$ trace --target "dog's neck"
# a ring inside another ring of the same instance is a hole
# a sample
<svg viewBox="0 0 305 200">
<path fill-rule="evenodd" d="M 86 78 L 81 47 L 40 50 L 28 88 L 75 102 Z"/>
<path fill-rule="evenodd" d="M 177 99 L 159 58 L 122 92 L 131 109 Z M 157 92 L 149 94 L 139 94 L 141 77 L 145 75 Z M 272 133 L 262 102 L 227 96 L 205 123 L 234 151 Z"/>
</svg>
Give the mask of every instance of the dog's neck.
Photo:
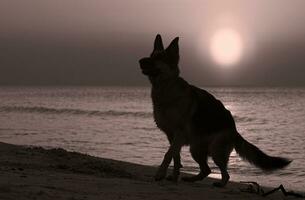
<svg viewBox="0 0 305 200">
<path fill-rule="evenodd" d="M 183 89 L 181 89 L 181 86 L 187 84 L 187 83 L 184 79 L 179 76 L 174 78 L 173 78 L 152 83 L 151 98 L 152 96 L 153 105 L 159 107 L 163 105 L 167 105 L 173 101 L 175 101 L 185 95 L 184 93 L 178 92 L 176 91 L 183 91 Z M 172 92 L 175 91 L 177 92 Z"/>
<path fill-rule="evenodd" d="M 175 77 L 166 78 L 158 77 L 149 77 L 149 79 L 152 85 L 152 90 L 158 91 L 162 91 L 167 90 L 170 86 L 171 85 L 175 82 L 181 77 L 177 76 Z"/>
</svg>

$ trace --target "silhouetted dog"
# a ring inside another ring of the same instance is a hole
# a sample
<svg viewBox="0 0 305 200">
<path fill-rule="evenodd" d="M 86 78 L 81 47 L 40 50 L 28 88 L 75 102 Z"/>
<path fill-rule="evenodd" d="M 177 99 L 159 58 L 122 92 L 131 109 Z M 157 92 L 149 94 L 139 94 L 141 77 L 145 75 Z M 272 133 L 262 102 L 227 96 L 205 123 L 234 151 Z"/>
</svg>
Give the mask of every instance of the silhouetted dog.
<svg viewBox="0 0 305 200">
<path fill-rule="evenodd" d="M 178 64 L 179 58 L 178 37 L 174 39 L 166 49 L 164 49 L 161 36 L 157 35 L 154 43 L 154 47 L 153 51 L 149 57 L 142 58 L 139 62 L 143 74 L 147 75 L 152 85 L 151 98 L 152 96 L 154 118 L 157 125 L 160 129 L 166 133 L 170 146 L 155 176 L 155 180 L 160 180 L 165 178 L 167 169 L 172 159 L 174 160 L 174 167 L 173 174 L 167 178 L 174 181 L 178 180 L 180 168 L 182 167 L 180 159 L 180 150 L 183 145 L 190 145 L 190 151 L 193 158 L 200 166 L 200 174 L 190 177 L 183 177 L 182 180 L 191 182 L 201 180 L 209 175 L 211 171 L 207 163 L 208 156 L 210 156 L 221 171 L 222 178 L 220 182 L 213 183 L 216 186 L 221 187 L 225 186 L 230 177 L 227 171 L 227 165 L 230 154 L 234 147 L 240 156 L 263 170 L 273 170 L 282 168 L 288 165 L 291 161 L 284 158 L 269 156 L 247 141 L 237 132 L 234 120 L 230 112 L 223 105 L 220 101 L 206 91 L 189 84 L 179 76 L 179 71 Z"/>
</svg>

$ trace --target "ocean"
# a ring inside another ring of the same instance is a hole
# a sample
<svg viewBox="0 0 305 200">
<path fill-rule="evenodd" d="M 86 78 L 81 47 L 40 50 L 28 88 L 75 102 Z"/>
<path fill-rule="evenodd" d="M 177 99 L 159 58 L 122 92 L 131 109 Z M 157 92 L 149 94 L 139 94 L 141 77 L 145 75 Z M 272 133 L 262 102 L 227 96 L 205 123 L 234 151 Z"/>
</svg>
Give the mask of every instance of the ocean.
<svg viewBox="0 0 305 200">
<path fill-rule="evenodd" d="M 153 119 L 149 87 L 0 87 L 0 141 L 14 144 L 43 146 L 47 148 L 58 147 L 85 153 L 96 156 L 155 166 L 159 165 L 168 147 L 168 143 L 165 135 L 156 126 Z M 226 108 L 230 110 L 234 116 L 238 130 L 243 137 L 270 155 L 287 157 L 294 161 L 285 169 L 273 172 L 264 172 L 242 160 L 233 150 L 228 167 L 232 181 L 255 181 L 261 184 L 275 187 L 281 184 L 288 188 L 296 190 L 304 190 L 305 182 L 305 88 L 249 88 L 237 87 L 233 88 L 209 87 L 205 89 L 222 101 Z M 187 146 L 182 149 L 182 162 L 184 166 L 183 170 L 192 173 L 198 173 L 198 165 L 192 160 Z M 212 171 L 211 177 L 220 177 L 218 168 L 209 160 Z"/>
</svg>

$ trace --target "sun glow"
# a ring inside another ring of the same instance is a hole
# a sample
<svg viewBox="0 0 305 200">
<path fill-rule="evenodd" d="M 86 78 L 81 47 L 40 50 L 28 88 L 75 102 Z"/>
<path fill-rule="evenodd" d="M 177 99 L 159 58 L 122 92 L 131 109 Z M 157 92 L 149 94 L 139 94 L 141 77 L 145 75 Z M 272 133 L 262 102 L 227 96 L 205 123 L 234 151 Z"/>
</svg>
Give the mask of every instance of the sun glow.
<svg viewBox="0 0 305 200">
<path fill-rule="evenodd" d="M 213 60 L 220 65 L 225 66 L 232 66 L 237 63 L 240 59 L 242 54 L 243 47 L 242 40 L 238 32 L 232 29 L 226 28 L 228 29 L 222 29 L 217 31 L 212 37 L 210 43 L 210 50 Z"/>
</svg>

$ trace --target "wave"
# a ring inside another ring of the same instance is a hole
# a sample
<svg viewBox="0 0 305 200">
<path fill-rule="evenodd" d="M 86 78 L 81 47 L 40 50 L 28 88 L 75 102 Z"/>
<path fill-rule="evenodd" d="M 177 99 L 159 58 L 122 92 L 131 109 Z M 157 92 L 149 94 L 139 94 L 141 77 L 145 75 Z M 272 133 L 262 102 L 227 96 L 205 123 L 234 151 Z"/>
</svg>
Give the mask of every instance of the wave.
<svg viewBox="0 0 305 200">
<path fill-rule="evenodd" d="M 27 107 L 25 106 L 2 106 L 4 107 L 0 107 L 0 112 L 12 112 L 27 113 L 31 113 L 52 114 L 64 114 L 77 115 L 98 116 L 102 117 L 107 116 L 128 116 L 141 117 L 148 118 L 152 117 L 152 113 L 146 112 L 138 112 L 140 111 L 135 112 L 121 111 L 110 110 L 106 111 L 90 110 L 75 109 L 65 108 L 52 108 L 40 106 Z"/>
<path fill-rule="evenodd" d="M 255 118 L 240 116 L 235 115 L 233 116 L 236 122 L 251 122 L 257 120 Z"/>
<path fill-rule="evenodd" d="M 151 112 L 143 112 L 137 111 L 133 112 L 129 111 L 123 111 L 109 110 L 105 111 L 91 110 L 74 109 L 66 108 L 52 108 L 40 106 L 35 106 L 31 107 L 25 106 L 2 106 L 4 107 L 0 107 L 0 112 L 12 112 L 27 113 L 31 113 L 52 114 L 64 114 L 77 115 L 98 116 L 102 117 L 107 116 L 130 116 L 137 117 L 150 118 L 153 116 Z M 242 117 L 234 115 L 234 118 L 236 122 L 250 122 L 255 120 L 254 118 L 244 117 Z"/>
</svg>

